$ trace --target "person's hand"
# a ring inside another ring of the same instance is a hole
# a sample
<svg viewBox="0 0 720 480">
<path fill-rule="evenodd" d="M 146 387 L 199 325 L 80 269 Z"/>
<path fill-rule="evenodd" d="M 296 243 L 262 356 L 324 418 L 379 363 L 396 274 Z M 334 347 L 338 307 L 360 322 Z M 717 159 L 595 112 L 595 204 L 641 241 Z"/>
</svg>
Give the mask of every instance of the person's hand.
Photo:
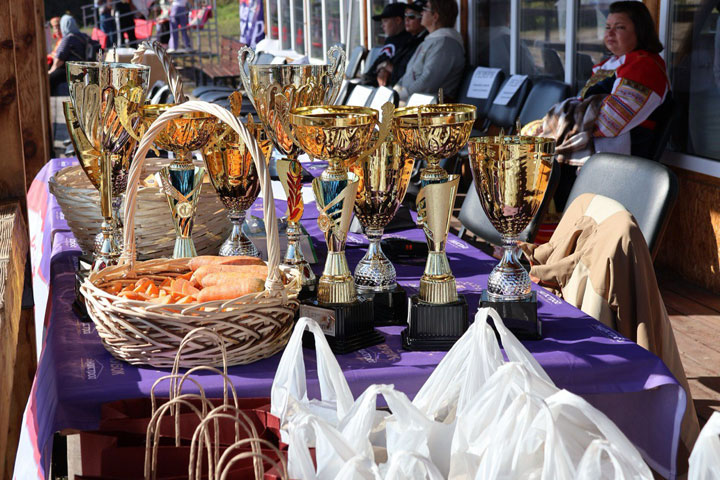
<svg viewBox="0 0 720 480">
<path fill-rule="evenodd" d="M 379 86 L 387 86 L 390 78 L 390 73 L 387 68 L 383 68 L 378 70 L 377 75 L 377 82 Z"/>
</svg>

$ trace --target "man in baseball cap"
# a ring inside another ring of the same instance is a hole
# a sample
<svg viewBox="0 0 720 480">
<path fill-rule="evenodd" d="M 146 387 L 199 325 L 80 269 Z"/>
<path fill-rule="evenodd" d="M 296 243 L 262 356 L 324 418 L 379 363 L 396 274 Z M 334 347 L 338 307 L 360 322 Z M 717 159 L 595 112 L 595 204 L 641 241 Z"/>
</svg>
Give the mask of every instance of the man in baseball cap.
<svg viewBox="0 0 720 480">
<path fill-rule="evenodd" d="M 407 4 L 398 2 L 387 4 L 379 15 L 375 15 L 371 18 L 376 21 L 380 21 L 383 31 L 386 35 L 386 39 L 380 54 L 363 76 L 362 83 L 367 85 L 378 86 L 378 77 L 380 65 L 391 61 L 398 51 L 404 48 L 407 43 L 412 40 L 412 35 L 405 30 L 404 21 L 404 15 Z"/>
</svg>

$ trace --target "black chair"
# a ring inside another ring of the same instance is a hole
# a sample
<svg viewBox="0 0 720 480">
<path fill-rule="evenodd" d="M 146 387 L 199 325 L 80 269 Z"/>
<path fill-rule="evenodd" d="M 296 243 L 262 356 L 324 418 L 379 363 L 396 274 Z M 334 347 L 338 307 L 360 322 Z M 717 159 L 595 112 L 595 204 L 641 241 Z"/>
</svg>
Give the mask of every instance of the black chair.
<svg viewBox="0 0 720 480">
<path fill-rule="evenodd" d="M 535 81 L 519 114 L 518 121 L 523 125 L 538 119 L 542 119 L 552 106 L 571 96 L 570 90 L 570 86 L 561 81 L 549 79 L 540 79 Z"/>
<path fill-rule="evenodd" d="M 491 87 L 487 99 L 481 99 L 468 96 L 468 92 L 472 79 L 474 73 L 477 67 L 471 67 L 466 70 L 460 90 L 460 95 L 458 99 L 458 103 L 473 105 L 477 107 L 476 116 L 477 120 L 476 124 L 481 127 L 477 133 L 479 134 L 485 125 L 487 117 L 493 101 L 499 90 L 505 78 L 505 74 L 501 71 L 497 75 Z"/>
<path fill-rule="evenodd" d="M 503 239 L 491 223 L 482 207 L 477 190 L 473 182 L 468 191 L 462 205 L 458 218 L 462 225 L 458 235 L 460 237 L 464 236 L 466 229 L 491 244 L 501 246 Z M 517 236 L 520 241 L 529 242 L 533 241 L 556 190 L 560 179 L 560 169 L 555 163 L 551 171 L 546 192 L 536 214 L 526 228 Z"/>
<path fill-rule="evenodd" d="M 345 73 L 345 77 L 349 79 L 351 78 L 355 78 L 358 74 L 361 63 L 367 54 L 367 50 L 363 45 L 358 45 L 353 49 L 348 58 L 347 61 Z"/>
<path fill-rule="evenodd" d="M 677 197 L 678 183 L 676 175 L 664 165 L 652 160 L 626 155 L 607 153 L 597 153 L 589 158 L 580 171 L 569 195 L 567 205 L 571 204 L 580 194 L 589 193 L 599 194 L 621 203 L 634 217 L 647 242 L 650 252 L 655 256 L 671 210 Z"/>
<path fill-rule="evenodd" d="M 564 70 L 564 66 L 560 57 L 557 51 L 548 47 L 543 47 L 541 51 L 545 74 L 549 75 L 551 78 L 562 81 L 565 75 Z"/>
<path fill-rule="evenodd" d="M 672 92 L 668 92 L 666 99 L 660 107 L 659 117 L 662 119 L 656 125 L 649 149 L 651 160 L 660 161 L 669 140 L 672 134 L 672 130 L 676 113 L 676 107 L 675 102 L 672 96 Z"/>
<path fill-rule="evenodd" d="M 578 53 L 576 57 L 576 90 L 579 92 L 583 88 L 587 81 L 592 75 L 592 69 L 594 66 L 594 62 L 591 56 L 587 54 L 582 53 Z"/>
<path fill-rule="evenodd" d="M 532 86 L 531 80 L 527 78 L 515 93 L 512 99 L 505 105 L 499 105 L 493 102 L 488 113 L 488 120 L 490 124 L 502 128 L 507 133 L 512 132 L 515 126 L 516 121 Z M 503 84 L 510 80 L 510 76 Z M 501 86 L 499 91 L 503 91 Z"/>
<path fill-rule="evenodd" d="M 382 47 L 372 47 L 369 51 L 367 55 L 365 60 L 364 73 L 367 73 L 371 67 L 382 51 Z"/>
</svg>

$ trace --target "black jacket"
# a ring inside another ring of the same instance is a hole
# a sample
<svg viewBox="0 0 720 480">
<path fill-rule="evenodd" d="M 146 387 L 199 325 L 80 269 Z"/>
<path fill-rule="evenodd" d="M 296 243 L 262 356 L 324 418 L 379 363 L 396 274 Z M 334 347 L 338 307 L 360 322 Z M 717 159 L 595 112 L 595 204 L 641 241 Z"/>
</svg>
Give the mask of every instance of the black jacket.
<svg viewBox="0 0 720 480">
<path fill-rule="evenodd" d="M 393 68 L 392 74 L 390 80 L 389 86 L 393 86 L 401 79 L 405 72 L 408 63 L 417 48 L 427 35 L 428 34 L 427 30 L 424 30 L 416 36 L 412 36 L 410 41 L 406 43 L 402 49 L 398 50 L 395 56 L 392 60 Z"/>
<path fill-rule="evenodd" d="M 385 42 L 381 53 L 362 77 L 362 83 L 366 85 L 377 86 L 377 69 L 380 64 L 386 61 L 392 62 L 397 55 L 405 49 L 406 45 L 413 40 L 413 36 L 408 32 L 404 30 L 401 33 L 388 37 Z"/>
</svg>

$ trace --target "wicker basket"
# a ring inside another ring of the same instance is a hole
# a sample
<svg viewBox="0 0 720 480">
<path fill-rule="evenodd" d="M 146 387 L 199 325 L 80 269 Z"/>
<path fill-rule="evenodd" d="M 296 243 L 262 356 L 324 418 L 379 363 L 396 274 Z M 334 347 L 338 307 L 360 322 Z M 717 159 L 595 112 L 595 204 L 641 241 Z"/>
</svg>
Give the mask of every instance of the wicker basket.
<svg viewBox="0 0 720 480">
<path fill-rule="evenodd" d="M 171 367 L 183 336 L 196 327 L 208 327 L 218 333 L 225 341 L 228 363 L 232 365 L 250 363 L 270 356 L 282 350 L 289 338 L 297 308 L 298 279 L 294 278 L 287 286 L 283 284 L 278 267 L 280 257 L 276 217 L 269 174 L 256 141 L 243 125 L 225 109 L 207 102 L 191 101 L 171 108 L 159 117 L 148 130 L 140 143 L 129 175 L 125 213 L 124 250 L 119 264 L 90 274 L 81 287 L 89 315 L 93 319 L 104 346 L 116 357 L 134 364 L 147 364 L 159 367 Z M 96 285 L 121 278 L 189 271 L 187 259 L 158 259 L 141 262 L 136 261 L 134 228 L 141 168 L 153 139 L 171 119 L 192 111 L 201 111 L 214 115 L 232 127 L 248 146 L 257 169 L 264 198 L 264 216 L 268 245 L 268 262 L 269 272 L 265 291 L 228 301 L 217 301 L 186 305 L 160 305 L 144 301 L 126 300 L 105 291 Z M 214 343 L 197 340 L 186 347 L 182 367 L 222 364 L 220 348 Z"/>
<path fill-rule="evenodd" d="M 68 224 L 84 253 L 91 253 L 94 249 L 95 236 L 99 233 L 102 220 L 100 208 L 99 193 L 92 185 L 80 166 L 71 166 L 58 171 L 49 181 L 50 192 L 56 197 Z M 136 215 L 136 237 L 138 256 L 142 260 L 163 257 L 172 257 L 175 235 L 175 231 L 166 197 L 156 186 L 144 186 L 139 188 Z M 193 240 L 199 255 L 213 255 L 217 253 L 223 241 L 229 234 L 231 228 L 224 207 L 211 184 L 203 186 L 198 204 L 193 233 Z M 159 158 L 147 159 L 140 178 L 144 178 L 158 171 L 167 160 Z"/>
</svg>

